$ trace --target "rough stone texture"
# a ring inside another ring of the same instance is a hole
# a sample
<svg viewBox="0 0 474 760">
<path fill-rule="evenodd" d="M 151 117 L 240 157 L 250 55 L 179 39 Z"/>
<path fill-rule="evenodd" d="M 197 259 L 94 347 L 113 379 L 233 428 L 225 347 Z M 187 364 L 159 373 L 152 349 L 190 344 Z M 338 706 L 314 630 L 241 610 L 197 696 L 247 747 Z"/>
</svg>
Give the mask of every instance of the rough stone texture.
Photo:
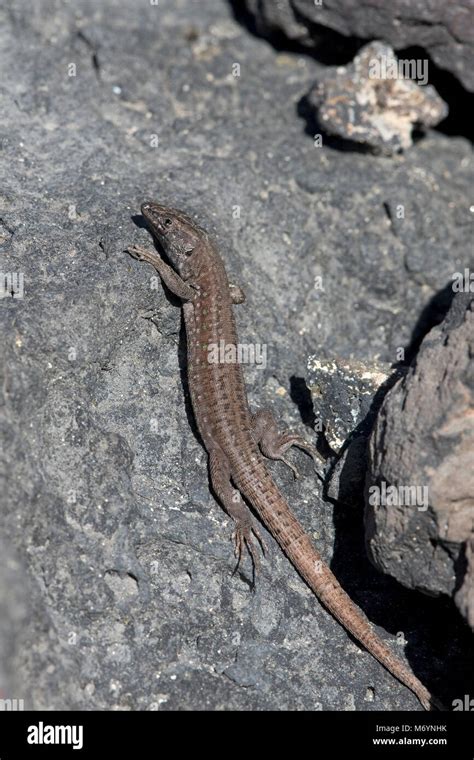
<svg viewBox="0 0 474 760">
<path fill-rule="evenodd" d="M 320 427 L 324 427 L 325 438 L 334 452 L 339 453 L 351 434 L 356 430 L 360 434 L 366 434 L 371 430 L 378 408 L 388 387 L 386 382 L 403 373 L 403 369 L 393 370 L 387 363 L 340 359 L 320 360 L 317 354 L 308 358 L 307 385 L 310 391 L 316 418 L 321 421 Z"/>
<path fill-rule="evenodd" d="M 430 84 L 421 86 L 405 76 L 409 72 L 404 72 L 390 47 L 380 42 L 373 42 L 363 47 L 355 57 L 352 63 L 346 66 L 329 68 L 310 92 L 308 100 L 317 110 L 318 120 L 325 132 L 388 154 L 399 152 L 412 145 L 412 131 L 415 126 L 419 128 L 435 126 L 448 115 L 448 108 Z"/>
<path fill-rule="evenodd" d="M 383 39 L 397 50 L 416 45 L 423 48 L 437 65 L 455 75 L 469 91 L 474 91 L 474 5 L 471 0 L 450 0 L 432 0 L 428 3 L 424 0 L 375 0 L 356 2 L 352 0 L 326 0 L 320 3 L 308 0 L 245 0 L 247 8 L 254 14 L 260 32 L 272 35 L 277 31 L 282 32 L 291 40 L 310 47 L 317 47 L 321 40 L 321 29 L 315 24 L 331 29 L 344 35 L 357 37 L 362 40 Z"/>
<path fill-rule="evenodd" d="M 455 595 L 455 600 L 458 607 L 471 627 L 474 628 L 474 541 L 471 530 L 471 536 L 468 537 L 463 546 L 464 554 L 465 570 L 461 586 Z"/>
<path fill-rule="evenodd" d="M 151 241 L 132 221 L 142 200 L 150 196 L 194 212 L 217 237 L 231 276 L 245 288 L 248 301 L 236 310 L 242 341 L 268 344 L 268 368 L 248 367 L 246 372 L 252 408 L 271 407 L 283 423 L 304 430 L 295 389 L 303 384 L 308 354 L 394 362 L 398 347 L 408 345 L 420 313 L 455 271 L 466 265 L 469 236 L 470 147 L 466 141 L 434 134 L 396 160 L 316 148 L 297 112 L 298 103 L 322 69 L 309 58 L 276 52 L 237 23 L 226 3 L 207 0 L 140 5 L 110 0 L 97 4 L 16 1 L 3 14 L 0 26 L 3 177 L 0 199 L 3 271 L 24 273 L 24 298 L 4 298 L 0 304 L 3 344 L 1 359 L 2 497 L 0 532 L 16 554 L 28 610 L 8 668 L 17 675 L 14 695 L 31 708 L 136 709 L 420 709 L 417 700 L 356 645 L 318 603 L 272 541 L 254 592 L 247 563 L 235 577 L 230 522 L 209 493 L 205 454 L 194 433 L 183 387 L 184 350 L 179 309 L 148 269 L 122 252 L 128 243 Z M 380 634 L 443 699 L 468 693 L 466 666 L 472 659 L 471 634 L 450 602 L 413 594 L 376 571 L 365 556 L 361 510 L 333 510 L 323 497 L 309 457 L 294 453 L 303 477 L 295 483 L 283 466 L 270 465 L 277 481 L 352 598 L 364 609 Z M 10 594 L 9 573 L 0 562 L 0 585 Z M 241 65 L 241 78 L 231 76 L 236 61 Z M 312 286 L 323 275 L 324 293 Z M 16 594 L 2 609 L 16 607 Z"/>
<path fill-rule="evenodd" d="M 27 617 L 27 603 L 25 590 L 27 583 L 27 575 L 24 567 L 19 561 L 11 547 L 0 539 L 0 553 L 2 564 L 2 568 L 0 588 L 0 711 L 7 710 L 11 706 L 8 700 L 17 700 L 26 699 L 23 692 L 24 684 L 14 666 L 15 660 L 15 652 L 22 642 L 22 630 Z M 19 701 L 13 704 L 19 705 Z"/>
<path fill-rule="evenodd" d="M 367 442 L 379 408 L 388 389 L 405 371 L 404 367 L 391 368 L 388 363 L 337 359 L 323 361 L 316 355 L 308 358 L 308 373 L 306 381 L 312 399 L 316 429 L 323 432 L 325 440 L 332 451 L 338 454 L 337 458 L 330 457 L 326 487 L 326 493 L 329 498 L 340 503 L 352 505 L 359 504 L 365 481 L 367 465 Z"/>
<path fill-rule="evenodd" d="M 367 477 L 366 526 L 367 546 L 376 565 L 408 587 L 431 593 L 456 594 L 458 606 L 474 628 L 474 580 L 472 562 L 472 550 L 474 521 L 474 294 L 460 293 L 455 298 L 445 321 L 426 336 L 417 356 L 406 377 L 398 382 L 386 395 L 370 440 L 370 464 Z M 381 487 L 384 482 L 388 486 L 426 487 L 427 501 L 418 505 L 385 503 L 375 504 L 369 498 L 369 489 L 374 486 Z"/>
</svg>

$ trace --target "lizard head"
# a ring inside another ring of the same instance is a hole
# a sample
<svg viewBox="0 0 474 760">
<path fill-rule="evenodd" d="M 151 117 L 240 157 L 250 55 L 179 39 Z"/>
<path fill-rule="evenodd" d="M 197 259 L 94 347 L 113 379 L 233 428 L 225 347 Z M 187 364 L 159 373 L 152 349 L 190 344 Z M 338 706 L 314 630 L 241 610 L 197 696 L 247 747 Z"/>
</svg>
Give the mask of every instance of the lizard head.
<svg viewBox="0 0 474 760">
<path fill-rule="evenodd" d="M 175 270 L 185 279 L 191 276 L 193 254 L 207 235 L 191 218 L 179 210 L 148 201 L 141 205 L 141 211 L 148 227 L 151 232 L 161 245 Z"/>
</svg>

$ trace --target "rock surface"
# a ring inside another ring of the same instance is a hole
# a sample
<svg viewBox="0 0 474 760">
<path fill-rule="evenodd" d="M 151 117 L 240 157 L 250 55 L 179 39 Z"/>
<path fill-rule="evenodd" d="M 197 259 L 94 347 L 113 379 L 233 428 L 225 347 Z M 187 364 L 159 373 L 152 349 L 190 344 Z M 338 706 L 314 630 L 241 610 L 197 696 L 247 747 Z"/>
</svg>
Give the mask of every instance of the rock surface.
<svg viewBox="0 0 474 760">
<path fill-rule="evenodd" d="M 25 621 L 28 625 L 28 606 L 26 596 L 26 590 L 28 581 L 26 569 L 16 556 L 10 545 L 0 539 L 0 554 L 2 562 L 2 568 L 0 588 L 0 712 L 21 704 L 20 700 L 25 700 L 24 685 L 23 680 L 15 666 L 18 661 L 17 653 L 23 642 L 23 633 Z"/>
<path fill-rule="evenodd" d="M 370 464 L 367 476 L 366 517 L 366 536 L 368 549 L 377 567 L 393 576 L 405 586 L 429 593 L 454 595 L 463 614 L 474 628 L 474 578 L 472 564 L 474 511 L 474 294 L 460 292 L 455 298 L 445 321 L 426 336 L 406 377 L 398 382 L 386 395 L 370 440 Z M 422 499 L 372 499 L 384 485 L 393 488 L 426 489 L 417 493 Z"/>
<path fill-rule="evenodd" d="M 392 368 L 388 363 L 337 359 L 323 361 L 317 355 L 309 357 L 306 383 L 312 398 L 315 429 L 323 432 L 325 441 L 332 452 L 339 456 L 331 459 L 327 474 L 326 493 L 330 499 L 346 505 L 358 505 L 364 488 L 367 466 L 367 443 L 379 408 L 388 389 L 405 371 L 404 367 Z"/>
<path fill-rule="evenodd" d="M 271 35 L 278 31 L 285 34 L 290 40 L 316 49 L 324 36 L 321 26 L 335 31 L 347 37 L 355 37 L 361 40 L 382 39 L 398 50 L 414 46 L 424 49 L 438 66 L 454 74 L 470 92 L 474 91 L 474 36 L 474 5 L 468 0 L 452 0 L 448 3 L 443 0 L 430 0 L 429 4 L 421 0 L 393 0 L 389 4 L 383 0 L 354 2 L 350 0 L 326 0 L 319 2 L 311 0 L 245 0 L 248 10 L 254 14 L 259 32 Z"/>
<path fill-rule="evenodd" d="M 92 10 L 88 0 L 67 4 L 18 0 L 0 19 L 1 88 L 3 167 L 7 167 L 0 193 L 2 272 L 24 273 L 24 298 L 2 298 L 0 312 L 4 340 L 1 359 L 2 505 L 0 531 L 15 552 L 27 604 L 21 637 L 9 653 L 15 693 L 29 708 L 134 709 L 420 709 L 417 700 L 356 645 L 316 601 L 272 541 L 254 592 L 248 563 L 235 577 L 230 522 L 209 493 L 205 454 L 193 430 L 183 383 L 184 350 L 179 309 L 147 268 L 122 253 L 129 242 L 151 243 L 147 234 L 132 223 L 142 200 L 151 197 L 194 213 L 216 235 L 232 279 L 244 287 L 248 301 L 236 309 L 241 341 L 268 344 L 268 368 L 248 367 L 245 372 L 252 408 L 271 407 L 283 423 L 304 431 L 306 356 L 394 362 L 399 348 L 409 346 L 418 318 L 454 272 L 466 265 L 472 215 L 467 200 L 473 182 L 468 142 L 434 134 L 395 160 L 315 148 L 297 106 L 323 68 L 308 57 L 278 53 L 235 21 L 226 2 L 185 0 L 153 6 L 105 0 Z M 353 599 L 363 608 L 380 634 L 444 701 L 468 692 L 466 665 L 472 658 L 471 634 L 450 602 L 417 596 L 374 570 L 364 552 L 362 510 L 332 509 L 323 496 L 309 458 L 295 453 L 302 476 L 298 482 L 276 463 L 270 467 L 288 499 Z M 0 564 L 0 584 L 10 593 L 10 571 Z M 6 611 L 20 604 L 14 592 Z M 321 275 L 325 290 L 313 287 Z"/>
<path fill-rule="evenodd" d="M 334 452 L 340 453 L 344 445 L 355 431 L 363 435 L 371 431 L 380 404 L 387 389 L 389 378 L 393 383 L 393 377 L 404 373 L 402 369 L 394 371 L 388 363 L 334 359 L 325 361 L 318 358 L 317 354 L 308 358 L 308 373 L 306 382 L 311 394 L 316 418 L 322 422 L 320 426 L 324 431 L 326 440 Z"/>
</svg>

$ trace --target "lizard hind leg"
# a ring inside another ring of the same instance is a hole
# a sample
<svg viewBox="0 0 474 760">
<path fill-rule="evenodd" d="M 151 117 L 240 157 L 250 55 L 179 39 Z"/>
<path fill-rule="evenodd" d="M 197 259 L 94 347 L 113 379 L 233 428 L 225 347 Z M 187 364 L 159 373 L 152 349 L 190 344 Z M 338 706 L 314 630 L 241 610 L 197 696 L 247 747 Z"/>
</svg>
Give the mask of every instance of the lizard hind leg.
<svg viewBox="0 0 474 760">
<path fill-rule="evenodd" d="M 293 446 L 295 446 L 307 452 L 312 458 L 314 462 L 317 474 L 321 476 L 317 465 L 322 458 L 316 448 L 304 438 L 296 432 L 288 431 L 279 432 L 277 423 L 272 413 L 268 410 L 263 410 L 256 413 L 252 418 L 255 440 L 259 444 L 262 454 L 268 458 L 284 462 L 293 472 L 295 478 L 299 478 L 299 473 L 296 467 L 288 460 L 284 456 L 287 450 Z"/>
<path fill-rule="evenodd" d="M 209 466 L 211 482 L 216 495 L 225 510 L 234 521 L 235 529 L 233 536 L 237 564 L 234 570 L 234 575 L 240 565 L 245 548 L 248 552 L 251 558 L 255 576 L 260 568 L 260 560 L 254 541 L 256 537 L 264 555 L 266 550 L 263 540 L 256 526 L 252 513 L 243 500 L 239 491 L 232 487 L 230 465 L 226 456 L 220 449 L 213 449 L 209 456 Z"/>
</svg>

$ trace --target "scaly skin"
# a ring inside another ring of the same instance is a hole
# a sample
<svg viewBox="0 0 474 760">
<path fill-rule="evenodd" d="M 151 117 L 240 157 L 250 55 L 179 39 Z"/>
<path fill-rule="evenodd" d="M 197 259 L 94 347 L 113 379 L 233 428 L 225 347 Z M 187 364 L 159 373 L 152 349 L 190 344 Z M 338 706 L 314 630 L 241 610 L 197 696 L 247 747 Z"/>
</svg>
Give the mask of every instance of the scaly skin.
<svg viewBox="0 0 474 760">
<path fill-rule="evenodd" d="M 187 338 L 188 378 L 193 409 L 201 437 L 208 452 L 212 486 L 218 498 L 236 524 L 235 542 L 239 559 L 244 545 L 248 549 L 256 566 L 258 561 L 251 534 L 261 540 L 251 512 L 240 495 L 245 497 L 313 592 L 341 624 L 391 673 L 416 694 L 425 709 L 439 706 L 424 686 L 390 650 L 375 633 L 364 615 L 342 588 L 293 514 L 266 467 L 261 451 L 272 458 L 285 460 L 283 454 L 292 444 L 304 449 L 315 458 L 317 451 L 296 434 L 279 434 L 269 412 L 252 416 L 249 409 L 242 370 L 239 363 L 209 362 L 209 347 L 224 341 L 226 345 L 237 346 L 238 340 L 232 303 L 241 303 L 244 297 L 239 289 L 229 284 L 223 262 L 214 244 L 203 229 L 181 211 L 150 202 L 142 204 L 142 213 L 150 230 L 163 248 L 172 265 L 168 266 L 158 254 L 137 246 L 127 248 L 130 254 L 153 265 L 169 288 L 182 299 Z"/>
</svg>

